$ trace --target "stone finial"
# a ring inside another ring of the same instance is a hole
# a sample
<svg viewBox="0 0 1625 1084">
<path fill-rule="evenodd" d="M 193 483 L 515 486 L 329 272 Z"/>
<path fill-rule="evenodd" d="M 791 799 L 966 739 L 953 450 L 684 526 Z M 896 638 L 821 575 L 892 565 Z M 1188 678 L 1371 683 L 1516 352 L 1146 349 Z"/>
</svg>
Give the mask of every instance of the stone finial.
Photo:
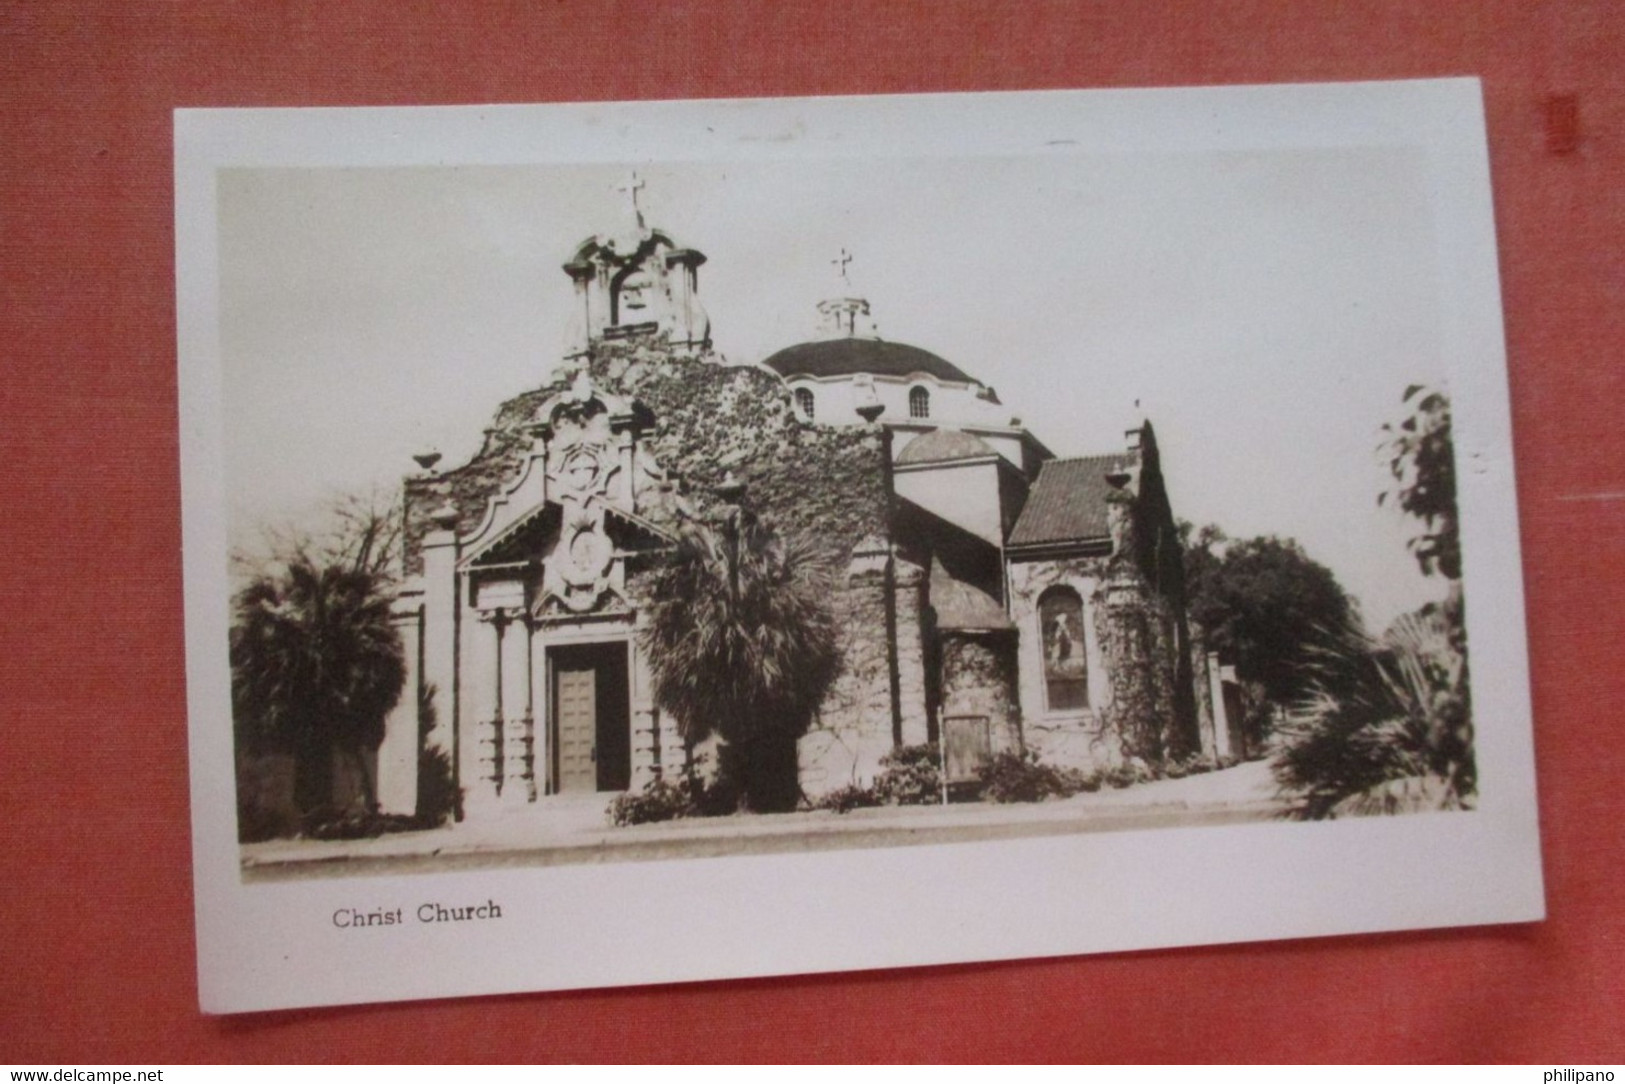
<svg viewBox="0 0 1625 1084">
<path fill-rule="evenodd" d="M 456 526 L 459 519 L 459 510 L 449 501 L 429 512 L 429 518 L 433 524 L 443 530 L 453 530 Z"/>
<path fill-rule="evenodd" d="M 1107 526 L 1112 542 L 1114 556 L 1131 553 L 1134 547 L 1134 501 L 1132 495 L 1124 488 L 1115 488 L 1106 495 Z"/>
</svg>

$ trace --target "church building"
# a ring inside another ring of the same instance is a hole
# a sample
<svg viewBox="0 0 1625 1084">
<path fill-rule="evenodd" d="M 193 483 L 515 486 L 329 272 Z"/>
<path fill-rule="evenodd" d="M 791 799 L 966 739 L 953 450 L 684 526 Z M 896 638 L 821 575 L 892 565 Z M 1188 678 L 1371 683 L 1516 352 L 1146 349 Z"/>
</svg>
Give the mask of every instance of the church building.
<svg viewBox="0 0 1625 1084">
<path fill-rule="evenodd" d="M 641 589 L 682 521 L 740 501 L 780 533 L 813 536 L 837 549 L 838 587 L 830 601 L 843 630 L 841 671 L 798 748 L 800 788 L 809 797 L 874 778 L 890 750 L 941 741 L 950 778 L 968 778 L 992 754 L 1027 751 L 1052 764 L 1100 769 L 1137 762 L 1153 770 L 1177 758 L 1232 752 L 1217 663 L 1194 644 L 1185 616 L 1181 552 L 1152 425 L 1140 423 L 1099 454 L 1058 459 L 987 386 L 944 357 L 875 335 L 867 299 L 838 295 L 818 305 L 822 334 L 750 364 L 729 364 L 716 355 L 698 281 L 707 257 L 644 221 L 634 181 L 624 228 L 585 239 L 562 265 L 572 300 L 568 344 L 550 381 L 501 405 L 470 462 L 406 479 L 406 582 L 394 606 L 408 661 L 408 688 L 388 721 L 376 768 L 381 809 L 410 813 L 417 803 L 419 750 L 425 743 L 453 764 L 466 819 L 576 796 L 610 796 L 686 770 L 693 752 L 652 696 L 651 662 L 639 633 Z"/>
</svg>

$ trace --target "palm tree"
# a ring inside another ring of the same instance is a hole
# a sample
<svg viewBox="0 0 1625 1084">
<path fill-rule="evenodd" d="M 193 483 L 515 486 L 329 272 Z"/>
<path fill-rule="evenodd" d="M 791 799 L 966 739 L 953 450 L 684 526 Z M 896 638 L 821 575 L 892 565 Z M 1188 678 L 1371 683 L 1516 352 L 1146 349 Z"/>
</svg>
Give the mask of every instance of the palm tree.
<svg viewBox="0 0 1625 1084">
<path fill-rule="evenodd" d="M 1444 393 L 1414 384 L 1402 396 L 1409 414 L 1401 422 L 1381 427 L 1385 435 L 1379 447 L 1395 484 L 1377 498 L 1380 506 L 1392 494 L 1395 505 L 1420 523 L 1410 545 L 1424 575 L 1440 575 L 1449 582 L 1445 599 L 1398 618 L 1377 643 L 1355 633 L 1324 655 L 1323 679 L 1290 717 L 1274 770 L 1283 790 L 1297 797 L 1295 815 L 1305 818 L 1474 807 L 1477 789 L 1454 462 L 1450 400 Z"/>
<path fill-rule="evenodd" d="M 800 798 L 796 746 L 840 669 L 839 629 L 827 603 L 831 591 L 826 561 L 805 541 L 781 538 L 739 506 L 731 504 L 710 522 L 689 522 L 650 581 L 643 645 L 651 661 L 656 702 L 672 714 L 690 745 L 714 735 L 721 739 L 718 786 L 736 795 L 739 806 L 754 812 L 792 811 Z M 718 488 L 726 500 L 737 499 L 743 488 L 735 484 Z"/>
<path fill-rule="evenodd" d="M 332 759 L 335 750 L 349 758 L 361 779 L 368 811 L 376 809 L 376 786 L 366 758 L 382 741 L 385 717 L 398 701 L 405 679 L 403 648 L 390 619 L 389 602 L 375 573 L 341 564 L 318 565 L 306 555 L 290 559 L 283 571 L 260 574 L 237 595 L 230 639 L 234 710 L 239 748 L 277 750 L 295 757 L 295 805 L 307 815 L 332 803 Z"/>
<path fill-rule="evenodd" d="M 1466 655 L 1460 634 L 1459 595 L 1441 605 L 1433 604 L 1396 620 L 1378 643 L 1351 642 L 1334 664 L 1342 673 L 1338 692 L 1315 691 L 1290 715 L 1282 731 L 1283 745 L 1274 767 L 1277 781 L 1297 800 L 1292 814 L 1301 819 L 1468 808 L 1476 803 L 1476 777 Z"/>
</svg>

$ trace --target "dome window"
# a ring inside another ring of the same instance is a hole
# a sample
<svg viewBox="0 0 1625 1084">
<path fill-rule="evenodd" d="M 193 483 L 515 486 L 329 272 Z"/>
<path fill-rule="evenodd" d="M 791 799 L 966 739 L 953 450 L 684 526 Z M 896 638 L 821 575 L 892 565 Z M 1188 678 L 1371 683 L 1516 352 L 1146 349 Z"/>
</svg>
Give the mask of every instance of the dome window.
<svg viewBox="0 0 1625 1084">
<path fill-rule="evenodd" d="M 815 399 L 811 390 L 803 387 L 794 389 L 793 394 L 794 404 L 803 417 L 809 422 L 815 419 Z"/>
<path fill-rule="evenodd" d="M 911 418 L 922 419 L 930 417 L 930 393 L 925 387 L 917 386 L 909 391 L 909 414 Z"/>
</svg>

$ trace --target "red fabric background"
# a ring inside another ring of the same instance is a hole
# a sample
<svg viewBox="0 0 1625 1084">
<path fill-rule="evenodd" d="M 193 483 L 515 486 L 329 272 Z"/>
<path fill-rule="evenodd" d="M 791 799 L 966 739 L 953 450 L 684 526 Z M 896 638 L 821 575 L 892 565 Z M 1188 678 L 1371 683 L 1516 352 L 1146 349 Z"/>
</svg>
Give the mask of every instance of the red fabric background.
<svg viewBox="0 0 1625 1084">
<path fill-rule="evenodd" d="M 1625 327 L 1625 16 L 1609 2 L 1424 4 L 1368 0 L 1291 3 L 727 3 L 509 2 L 52 3 L 4 0 L 0 4 L 0 352 L 0 1029 L 0 1060 L 94 1061 L 766 1059 L 1509 1060 L 1568 1063 L 1625 1059 L 1624 746 L 1616 732 L 1625 607 L 1625 384 L 1621 366 Z M 838 976 L 206 1018 L 196 1008 L 187 795 L 176 420 L 170 109 L 179 106 L 416 104 L 1347 80 L 1469 74 L 1485 79 L 1514 405 L 1550 919 L 1545 924 Z M 1548 98 L 1576 95 L 1576 150 L 1547 135 Z"/>
</svg>

